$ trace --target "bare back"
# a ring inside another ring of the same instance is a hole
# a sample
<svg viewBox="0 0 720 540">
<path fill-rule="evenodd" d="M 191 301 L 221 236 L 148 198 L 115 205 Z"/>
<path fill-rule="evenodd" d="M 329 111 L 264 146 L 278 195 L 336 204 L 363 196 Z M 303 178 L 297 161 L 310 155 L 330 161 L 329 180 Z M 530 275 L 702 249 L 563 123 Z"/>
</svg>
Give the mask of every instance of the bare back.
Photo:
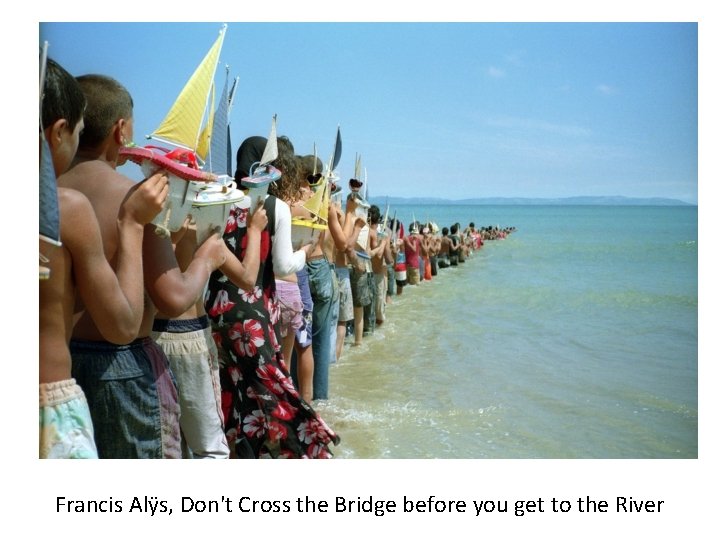
<svg viewBox="0 0 720 540">
<path fill-rule="evenodd" d="M 179 268 L 184 273 L 192 262 L 197 245 L 196 229 L 190 225 L 178 241 L 173 239 L 174 254 Z M 204 299 L 201 295 L 194 305 L 181 315 L 174 319 L 192 319 L 200 317 L 207 314 L 204 307 Z M 159 311 L 155 314 L 155 318 L 162 319 L 172 319 L 173 317 Z M 146 295 L 146 303 L 149 299 Z M 155 234 L 149 232 L 147 234 Z"/>
<path fill-rule="evenodd" d="M 104 260 L 100 232 L 89 201 L 79 192 L 69 189 L 58 188 L 62 245 L 48 252 L 47 244 L 41 243 L 41 247 L 49 256 L 50 279 L 40 281 L 39 294 L 40 363 L 40 382 L 45 383 L 69 379 L 71 375 L 71 359 L 68 345 L 73 329 L 73 311 L 78 290 L 76 272 L 83 278 L 91 272 L 92 281 L 81 291 L 100 302 L 110 298 L 111 288 L 108 284 L 114 277 L 111 270 Z M 107 292 L 108 298 L 102 297 Z"/>
<path fill-rule="evenodd" d="M 89 199 L 100 227 L 104 254 L 111 267 L 115 270 L 118 244 L 117 218 L 121 205 L 129 190 L 135 185 L 134 181 L 119 173 L 108 164 L 100 160 L 90 160 L 77 163 L 67 172 L 58 178 L 58 185 L 78 190 Z M 103 341 L 103 337 L 89 313 L 84 311 L 77 322 L 72 333 L 72 338 L 94 341 Z M 146 294 L 144 312 L 139 337 L 149 336 L 155 312 L 154 306 Z M 82 310 L 84 306 L 78 305 L 75 310 Z"/>
<path fill-rule="evenodd" d="M 446 235 L 441 238 L 440 243 L 440 247 L 439 254 L 442 255 L 449 255 L 449 251 L 451 246 L 451 242 L 450 238 Z"/>
<path fill-rule="evenodd" d="M 40 249 L 48 255 L 50 274 L 49 279 L 40 281 L 39 290 L 39 383 L 49 383 L 69 379 L 71 375 L 71 360 L 68 344 L 72 330 L 72 320 L 74 301 L 74 284 L 71 278 L 71 258 L 66 247 L 54 247 L 48 250 L 48 244 L 40 241 Z"/>
</svg>

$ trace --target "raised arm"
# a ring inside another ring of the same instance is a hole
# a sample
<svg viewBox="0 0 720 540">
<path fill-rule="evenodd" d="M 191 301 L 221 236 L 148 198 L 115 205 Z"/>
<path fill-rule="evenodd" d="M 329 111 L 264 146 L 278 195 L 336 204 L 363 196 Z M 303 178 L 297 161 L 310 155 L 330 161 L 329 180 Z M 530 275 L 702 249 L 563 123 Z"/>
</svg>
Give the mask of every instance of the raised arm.
<svg viewBox="0 0 720 540">
<path fill-rule="evenodd" d="M 275 274 L 279 276 L 283 276 L 297 272 L 302 269 L 305 264 L 307 255 L 311 245 L 306 246 L 293 253 L 291 237 L 291 219 L 290 210 L 288 204 L 277 198 L 275 206 L 275 233 L 272 248 L 273 269 Z"/>
<path fill-rule="evenodd" d="M 264 208 L 264 201 L 260 200 L 250 218 L 247 227 L 247 243 L 244 257 L 242 261 L 225 245 L 226 255 L 226 262 L 219 268 L 235 285 L 247 291 L 253 290 L 256 282 L 260 263 L 260 255 L 261 235 L 267 224 L 268 220 L 266 212 Z"/>
<path fill-rule="evenodd" d="M 383 252 L 384 263 L 389 264 L 394 263 L 395 259 L 392 246 L 393 244 L 389 237 L 385 237 L 385 246 Z"/>
<path fill-rule="evenodd" d="M 387 237 L 383 237 L 382 239 L 378 240 L 376 235 L 376 246 L 370 250 L 368 254 L 372 257 L 377 257 L 379 260 L 383 255 L 383 251 L 384 253 Z"/>
<path fill-rule="evenodd" d="M 328 213 L 328 227 L 334 243 L 337 250 L 344 252 L 348 245 L 348 239 L 343 226 L 340 222 L 339 211 L 335 205 L 331 204 Z"/>
<path fill-rule="evenodd" d="M 155 234 L 153 224 L 145 227 L 143 242 L 144 277 L 145 286 L 152 301 L 159 311 L 170 318 L 179 316 L 189 309 L 201 295 L 212 272 L 225 262 L 226 248 L 218 233 L 211 234 L 196 251 L 192 260 L 185 271 L 180 270 L 170 238 L 163 238 Z"/>
</svg>

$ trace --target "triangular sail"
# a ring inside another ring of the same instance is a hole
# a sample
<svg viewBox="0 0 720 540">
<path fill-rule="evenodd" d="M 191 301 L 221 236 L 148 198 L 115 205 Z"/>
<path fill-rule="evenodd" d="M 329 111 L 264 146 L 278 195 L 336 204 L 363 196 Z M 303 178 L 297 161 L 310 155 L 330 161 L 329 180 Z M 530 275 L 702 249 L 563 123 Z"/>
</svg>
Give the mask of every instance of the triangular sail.
<svg viewBox="0 0 720 540">
<path fill-rule="evenodd" d="M 361 157 L 360 155 L 356 153 L 355 163 L 354 170 L 354 177 L 355 179 L 360 180 L 361 170 Z"/>
<path fill-rule="evenodd" d="M 188 81 L 165 118 L 157 129 L 148 137 L 194 151 L 197 149 L 204 120 L 208 110 L 208 98 L 210 94 L 218 61 L 224 38 L 227 25 L 223 25 L 218 37 L 205 57 Z"/>
<path fill-rule="evenodd" d="M 327 223 L 328 219 L 328 210 L 329 198 L 328 185 L 327 181 L 323 181 L 322 185 L 318 188 L 308 200 L 304 202 L 302 206 L 314 216 Z"/>
<path fill-rule="evenodd" d="M 226 78 L 223 90 L 216 110 L 213 117 L 212 126 L 212 135 L 210 141 L 210 152 L 205 161 L 203 169 L 216 174 L 227 174 L 227 156 L 228 112 L 229 107 L 228 92 L 228 71 L 226 67 Z"/>
<path fill-rule="evenodd" d="M 336 138 L 335 149 L 333 157 L 333 170 L 338 167 L 342 152 L 342 143 L 340 131 L 340 126 L 338 126 Z"/>
<path fill-rule="evenodd" d="M 213 83 L 211 90 L 210 107 L 208 120 L 205 124 L 199 138 L 196 153 L 201 160 L 206 160 L 210 151 L 211 140 L 215 124 L 215 113 L 212 107 L 214 106 L 215 98 L 215 86 Z"/>
<path fill-rule="evenodd" d="M 365 173 L 364 186 L 364 192 L 363 197 L 366 201 L 370 200 L 368 198 L 369 196 L 368 185 L 367 170 L 365 167 Z"/>
<path fill-rule="evenodd" d="M 232 109 L 235 93 L 239 81 L 239 77 L 235 77 L 234 81 L 229 93 L 228 100 L 228 120 L 226 132 L 227 132 L 226 143 L 226 169 L 225 173 L 229 176 L 232 176 L 233 163 L 232 162 L 233 151 L 230 130 L 230 123 L 229 116 Z"/>
<path fill-rule="evenodd" d="M 323 195 L 322 195 L 320 211 L 318 217 L 326 223 L 328 222 L 328 213 L 330 194 L 330 189 L 329 182 L 325 181 L 322 190 Z"/>
<path fill-rule="evenodd" d="M 260 165 L 266 165 L 278 158 L 277 135 L 277 127 L 276 129 L 277 118 L 276 113 L 273 117 L 271 127 L 271 131 L 266 144 L 260 163 Z"/>
<path fill-rule="evenodd" d="M 342 154 L 342 143 L 340 131 L 340 126 L 338 125 L 335 143 L 333 153 L 330 158 L 328 162 L 328 173 L 332 173 L 338 165 Z"/>
</svg>

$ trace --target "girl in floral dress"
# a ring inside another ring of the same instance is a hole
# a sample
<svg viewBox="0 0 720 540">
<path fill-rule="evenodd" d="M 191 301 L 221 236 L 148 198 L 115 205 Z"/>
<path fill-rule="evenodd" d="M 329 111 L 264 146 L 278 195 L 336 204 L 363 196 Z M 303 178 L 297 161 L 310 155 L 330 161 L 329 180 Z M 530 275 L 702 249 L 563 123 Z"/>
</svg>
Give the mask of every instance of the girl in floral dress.
<svg viewBox="0 0 720 540">
<path fill-rule="evenodd" d="M 282 274 L 296 271 L 304 265 L 308 246 L 293 255 L 290 240 L 290 210 L 283 201 L 269 194 L 264 203 L 269 223 L 261 234 L 260 249 L 260 267 L 255 289 L 247 293 L 237 287 L 218 271 L 211 275 L 206 296 L 206 310 L 212 322 L 213 334 L 219 353 L 222 407 L 226 434 L 231 451 L 231 457 L 246 458 L 266 457 L 315 458 L 331 458 L 329 443 L 338 444 L 340 439 L 302 398 L 295 389 L 282 356 L 275 328 L 279 319 L 279 311 L 275 295 L 274 269 Z M 248 210 L 233 206 L 225 230 L 224 239 L 229 248 L 243 260 L 248 238 L 247 218 Z M 260 137 L 252 137 L 243 142 L 238 152 L 237 181 L 248 175 L 249 163 L 259 160 L 266 141 Z M 283 172 L 283 181 L 294 181 L 294 150 L 288 139 L 280 137 L 278 141 L 279 158 L 274 165 Z"/>
</svg>

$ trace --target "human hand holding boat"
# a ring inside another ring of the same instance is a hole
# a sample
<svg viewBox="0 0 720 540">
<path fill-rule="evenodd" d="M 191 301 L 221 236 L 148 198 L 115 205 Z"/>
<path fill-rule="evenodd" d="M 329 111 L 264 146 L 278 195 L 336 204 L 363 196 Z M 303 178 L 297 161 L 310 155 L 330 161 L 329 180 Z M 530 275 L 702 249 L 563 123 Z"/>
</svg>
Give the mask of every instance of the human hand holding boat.
<svg viewBox="0 0 720 540">
<path fill-rule="evenodd" d="M 314 235 L 311 240 L 307 243 L 301 246 L 299 249 L 305 251 L 306 255 L 306 261 L 315 250 L 319 241 L 320 235 Z"/>
<path fill-rule="evenodd" d="M 354 214 L 356 209 L 358 205 L 356 200 L 354 197 L 350 197 L 347 199 L 346 208 L 346 214 Z"/>
<path fill-rule="evenodd" d="M 260 197 L 258 197 L 248 223 L 248 229 L 254 229 L 260 232 L 265 229 L 268 222 L 267 214 L 264 205 L 264 200 Z"/>
<path fill-rule="evenodd" d="M 226 259 L 226 253 L 225 244 L 220 234 L 220 228 L 218 227 L 213 232 L 198 248 L 195 253 L 194 258 L 199 258 L 204 259 L 210 272 L 212 272 L 224 264 Z"/>
<path fill-rule="evenodd" d="M 150 223 L 159 213 L 163 208 L 169 192 L 168 177 L 167 172 L 161 171 L 154 174 L 147 179 L 140 182 L 131 188 L 128 192 L 121 206 L 118 217 L 119 221 L 128 218 L 142 225 Z"/>
</svg>

